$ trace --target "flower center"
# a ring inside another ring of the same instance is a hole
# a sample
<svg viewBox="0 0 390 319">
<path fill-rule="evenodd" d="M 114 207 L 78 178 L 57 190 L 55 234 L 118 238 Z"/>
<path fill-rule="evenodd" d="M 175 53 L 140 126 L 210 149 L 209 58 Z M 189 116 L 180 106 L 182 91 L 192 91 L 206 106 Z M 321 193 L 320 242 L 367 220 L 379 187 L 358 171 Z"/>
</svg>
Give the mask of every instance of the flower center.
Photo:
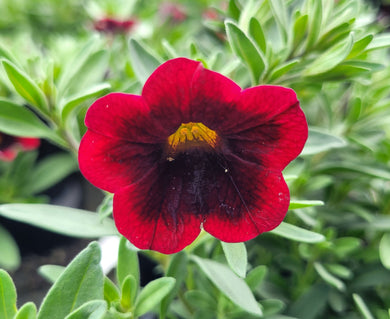
<svg viewBox="0 0 390 319">
<path fill-rule="evenodd" d="M 173 160 L 173 156 L 179 152 L 181 152 L 191 148 L 215 148 L 217 143 L 218 137 L 217 133 L 201 123 L 188 122 L 190 123 L 183 123 L 176 131 L 176 132 L 169 136 L 167 141 L 168 143 L 168 153 L 169 155 L 168 160 Z"/>
</svg>

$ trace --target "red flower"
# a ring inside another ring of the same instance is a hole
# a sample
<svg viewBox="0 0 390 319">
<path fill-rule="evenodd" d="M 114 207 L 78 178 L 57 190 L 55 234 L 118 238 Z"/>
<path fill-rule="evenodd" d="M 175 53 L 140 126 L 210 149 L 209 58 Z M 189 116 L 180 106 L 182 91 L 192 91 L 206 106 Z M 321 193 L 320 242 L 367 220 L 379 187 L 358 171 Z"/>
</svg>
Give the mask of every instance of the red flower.
<svg viewBox="0 0 390 319">
<path fill-rule="evenodd" d="M 0 133 L 0 161 L 13 161 L 16 157 L 19 151 L 24 151 L 33 150 L 39 147 L 40 143 L 40 140 L 36 138 L 18 137 L 9 135 L 4 133 Z"/>
<path fill-rule="evenodd" d="M 88 129 L 81 142 L 79 153 L 80 170 L 90 182 L 106 191 L 114 193 L 113 215 L 119 232 L 141 249 L 151 249 L 166 253 L 175 253 L 193 242 L 202 228 L 222 241 L 231 242 L 247 241 L 278 226 L 284 218 L 289 206 L 289 192 L 281 172 L 287 164 L 299 155 L 307 138 L 307 123 L 293 89 L 274 86 L 259 86 L 243 90 L 232 81 L 218 73 L 203 68 L 201 63 L 183 58 L 177 58 L 164 63 L 149 78 L 145 84 L 141 96 L 129 94 L 113 93 L 99 99 L 88 110 L 85 121 Z"/>
<path fill-rule="evenodd" d="M 130 31 L 133 27 L 135 23 L 135 20 L 129 19 L 131 20 L 123 20 L 123 21 L 112 18 L 102 18 L 102 19 L 95 21 L 93 26 L 96 31 L 115 34 L 113 33 L 126 33 Z"/>
</svg>

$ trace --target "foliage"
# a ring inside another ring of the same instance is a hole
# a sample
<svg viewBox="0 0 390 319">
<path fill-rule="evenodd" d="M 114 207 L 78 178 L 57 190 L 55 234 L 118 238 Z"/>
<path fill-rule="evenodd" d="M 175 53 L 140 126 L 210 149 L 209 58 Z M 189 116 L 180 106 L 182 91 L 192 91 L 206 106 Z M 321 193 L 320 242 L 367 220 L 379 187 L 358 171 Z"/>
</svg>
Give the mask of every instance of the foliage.
<svg viewBox="0 0 390 319">
<path fill-rule="evenodd" d="M 164 318 L 318 318 L 388 318 L 390 306 L 389 256 L 390 246 L 390 130 L 390 67 L 389 60 L 390 34 L 386 31 L 387 23 L 369 3 L 362 0 L 247 0 L 214 1 L 210 0 L 173 2 L 186 14 L 182 21 L 158 9 L 163 1 L 70 1 L 62 3 L 46 0 L 36 2 L 3 0 L 0 4 L 0 31 L 0 120 L 0 131 L 8 134 L 42 138 L 62 149 L 62 153 L 41 160 L 35 152 L 21 153 L 13 163 L 0 163 L 0 215 L 71 236 L 93 238 L 117 234 L 111 218 L 112 200 L 109 194 L 100 207 L 99 214 L 47 204 L 42 192 L 75 170 L 77 149 L 85 128 L 83 121 L 86 110 L 92 101 L 108 92 L 117 91 L 139 94 L 145 80 L 159 63 L 181 55 L 202 61 L 206 67 L 228 76 L 243 87 L 264 84 L 289 86 L 296 91 L 310 126 L 309 139 L 301 156 L 284 171 L 292 197 L 287 218 L 278 228 L 244 244 L 222 244 L 204 233 L 185 251 L 168 256 L 148 251 L 137 251 L 122 239 L 119 248 L 115 279 L 107 277 L 99 267 L 100 247 L 93 242 L 65 268 L 49 265 L 40 271 L 54 283 L 39 308 L 32 303 L 17 306 L 15 286 L 7 272 L 0 270 L 0 318 L 134 318 L 152 311 Z M 136 27 L 127 34 L 99 34 L 92 29 L 93 21 L 106 15 L 135 19 Z M 10 234 L 0 227 L 0 265 L 10 271 L 20 264 L 17 248 Z M 138 261 L 139 253 L 155 260 L 160 277 L 141 288 Z"/>
</svg>

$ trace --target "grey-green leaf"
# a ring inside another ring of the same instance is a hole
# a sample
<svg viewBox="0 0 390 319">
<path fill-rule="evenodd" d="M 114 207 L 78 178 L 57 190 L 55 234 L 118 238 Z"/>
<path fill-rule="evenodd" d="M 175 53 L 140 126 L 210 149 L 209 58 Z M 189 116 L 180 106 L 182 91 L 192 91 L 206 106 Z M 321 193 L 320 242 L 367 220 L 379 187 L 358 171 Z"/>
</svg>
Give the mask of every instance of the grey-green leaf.
<svg viewBox="0 0 390 319">
<path fill-rule="evenodd" d="M 279 225 L 279 226 L 271 231 L 269 232 L 276 235 L 296 241 L 310 243 L 316 243 L 321 242 L 325 240 L 325 237 L 321 234 L 310 231 L 290 224 L 283 222 Z"/>
<path fill-rule="evenodd" d="M 16 65 L 9 61 L 3 59 L 2 63 L 9 79 L 13 85 L 15 89 L 23 98 L 34 106 L 43 111 L 47 110 L 48 106 L 46 98 L 43 92 L 27 74 L 23 71 L 19 69 Z"/>
<path fill-rule="evenodd" d="M 341 291 L 345 291 L 346 287 L 344 283 L 341 280 L 329 273 L 323 265 L 317 262 L 315 262 L 314 265 L 314 267 L 317 272 L 323 280 L 332 286 L 333 286 L 339 290 Z"/>
<path fill-rule="evenodd" d="M 220 241 L 227 261 L 232 270 L 239 276 L 243 278 L 246 276 L 247 260 L 247 252 L 245 244 L 243 242 L 235 243 L 227 243 Z"/>
<path fill-rule="evenodd" d="M 107 218 L 101 221 L 96 213 L 84 210 L 61 206 L 45 204 L 5 204 L 0 206 L 0 215 L 10 219 L 22 222 L 61 234 L 81 238 L 94 238 L 109 235 L 118 234 L 113 220 Z"/>
<path fill-rule="evenodd" d="M 88 301 L 99 299 L 103 299 L 103 274 L 100 265 L 100 249 L 97 243 L 93 242 L 76 257 L 65 270 L 51 288 L 43 301 L 38 314 L 38 319 L 45 319 L 49 318 L 56 319 L 64 318 L 73 311 Z"/>
<path fill-rule="evenodd" d="M 346 142 L 339 137 L 321 131 L 321 130 L 310 128 L 309 133 L 308 139 L 302 152 L 301 151 L 301 155 L 311 155 L 326 151 L 335 148 L 340 148 L 346 146 Z"/>
<path fill-rule="evenodd" d="M 100 319 L 104 318 L 104 316 L 107 310 L 107 303 L 103 300 L 94 300 L 87 302 L 72 312 L 72 313 L 65 317 L 65 319 Z"/>
<path fill-rule="evenodd" d="M 54 283 L 60 276 L 64 271 L 66 267 L 57 265 L 44 265 L 40 267 L 39 266 L 38 272 L 39 274 L 51 283 Z"/>
<path fill-rule="evenodd" d="M 357 294 L 353 294 L 353 299 L 359 311 L 362 315 L 364 319 L 374 319 L 374 317 L 371 313 L 363 299 Z"/>
<path fill-rule="evenodd" d="M 129 43 L 131 64 L 138 79 L 142 84 L 146 82 L 147 79 L 158 66 L 162 63 L 162 59 L 159 57 L 148 48 L 144 45 L 132 38 Z"/>
<path fill-rule="evenodd" d="M 128 240 L 122 236 L 120 240 L 118 251 L 118 260 L 116 272 L 118 281 L 121 286 L 128 275 L 132 275 L 136 281 L 137 286 L 139 286 L 140 280 L 139 264 L 137 251 L 132 249 L 128 245 Z"/>
<path fill-rule="evenodd" d="M 232 301 L 246 311 L 258 316 L 262 316 L 262 312 L 256 300 L 248 286 L 244 280 L 236 275 L 226 266 L 215 261 L 201 258 L 196 256 L 192 256 L 193 259 L 207 276 L 220 290 L 223 293 Z"/>
<path fill-rule="evenodd" d="M 171 277 L 164 277 L 152 281 L 147 284 L 140 293 L 136 301 L 134 313 L 136 317 L 144 314 L 149 311 L 153 310 L 160 302 L 173 288 L 175 284 L 175 279 Z"/>
<path fill-rule="evenodd" d="M 0 318 L 5 319 L 12 319 L 14 315 L 15 315 L 17 311 L 16 304 L 16 290 L 12 279 L 8 273 L 0 268 Z"/>
<path fill-rule="evenodd" d="M 5 228 L 0 225 L 0 267 L 9 270 L 14 270 L 19 267 L 20 263 L 20 256 L 19 249 L 16 242 L 11 235 Z"/>
</svg>

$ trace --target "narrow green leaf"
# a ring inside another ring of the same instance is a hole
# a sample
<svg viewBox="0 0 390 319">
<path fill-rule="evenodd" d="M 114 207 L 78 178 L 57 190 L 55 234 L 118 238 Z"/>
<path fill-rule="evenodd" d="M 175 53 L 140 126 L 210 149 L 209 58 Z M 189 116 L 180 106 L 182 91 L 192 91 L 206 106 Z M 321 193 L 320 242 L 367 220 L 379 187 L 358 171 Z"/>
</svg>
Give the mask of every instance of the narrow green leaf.
<svg viewBox="0 0 390 319">
<path fill-rule="evenodd" d="M 5 204 L 0 206 L 0 215 L 10 219 L 22 222 L 61 234 L 69 236 L 84 238 L 94 238 L 109 235 L 118 234 L 113 220 L 109 219 L 108 218 L 100 222 L 97 214 L 89 211 L 67 207 L 44 204 Z"/>
<path fill-rule="evenodd" d="M 385 268 L 390 269 L 390 233 L 385 233 L 382 237 L 379 244 L 379 253 L 380 259 L 382 264 Z"/>
<path fill-rule="evenodd" d="M 362 164 L 352 163 L 329 162 L 322 165 L 319 165 L 316 170 L 316 173 L 321 172 L 321 173 L 332 172 L 342 172 L 346 173 L 349 172 L 362 174 L 373 177 L 386 180 L 390 180 L 390 170 L 387 168 L 382 168 L 375 166 L 370 167 L 370 166 Z"/>
<path fill-rule="evenodd" d="M 272 10 L 273 15 L 275 19 L 280 30 L 282 37 L 284 45 L 285 44 L 287 43 L 288 33 L 287 29 L 288 29 L 289 22 L 287 16 L 288 16 L 287 12 L 287 8 L 285 0 L 273 0 L 268 2 Z"/>
<path fill-rule="evenodd" d="M 252 80 L 253 84 L 258 84 L 262 75 L 266 68 L 265 61 L 260 52 L 256 47 L 254 43 L 235 23 L 231 21 L 226 21 L 225 25 L 229 42 L 235 54 L 243 60 L 243 61 L 248 67 L 251 72 L 252 76 Z"/>
<path fill-rule="evenodd" d="M 32 112 L 25 107 L 8 100 L 0 98 L 0 127 L 1 131 L 8 134 L 17 136 L 32 137 L 49 137 L 53 135 L 53 132 Z"/>
<path fill-rule="evenodd" d="M 120 300 L 120 295 L 119 291 L 117 287 L 109 278 L 105 276 L 104 281 L 104 298 L 108 303 L 115 302 L 119 300 Z"/>
<path fill-rule="evenodd" d="M 298 59 L 293 59 L 295 60 L 291 60 L 279 66 L 273 70 L 269 78 L 269 82 L 274 82 L 274 81 L 287 73 L 301 61 Z"/>
<path fill-rule="evenodd" d="M 263 265 L 261 265 L 256 267 L 250 271 L 249 272 L 246 277 L 245 280 L 249 287 L 252 291 L 256 289 L 263 281 L 268 271 L 267 267 Z"/>
<path fill-rule="evenodd" d="M 34 106 L 38 108 L 42 111 L 48 110 L 48 106 L 46 98 L 43 92 L 35 83 L 31 78 L 10 61 L 4 60 L 2 62 L 5 70 L 9 79 L 13 85 L 15 89 L 23 98 Z"/>
<path fill-rule="evenodd" d="M 103 299 L 103 274 L 100 265 L 100 249 L 97 243 L 93 242 L 76 257 L 65 270 L 51 288 L 43 301 L 39 311 L 37 319 L 58 318 L 64 318 L 73 311 L 88 301 L 99 299 Z"/>
<path fill-rule="evenodd" d="M 257 302 L 248 286 L 244 280 L 233 273 L 227 266 L 211 260 L 201 258 L 193 255 L 192 258 L 207 276 L 220 290 L 223 293 L 232 301 L 246 311 L 258 316 L 262 316 L 262 312 Z"/>
<path fill-rule="evenodd" d="M 147 284 L 142 290 L 138 296 L 135 305 L 134 316 L 140 316 L 144 314 L 149 311 L 153 310 L 160 302 L 173 288 L 175 284 L 175 279 L 171 277 L 164 277 L 152 281 Z"/>
<path fill-rule="evenodd" d="M 308 33 L 306 47 L 307 51 L 311 49 L 316 43 L 319 37 L 323 20 L 323 14 L 322 10 L 323 6 L 322 4 L 323 0 L 307 0 L 306 2 L 308 6 L 307 12 L 308 14 Z"/>
<path fill-rule="evenodd" d="M 138 287 L 140 283 L 140 279 L 139 264 L 137 251 L 132 249 L 128 245 L 128 240 L 122 236 L 120 240 L 118 251 L 118 260 L 117 267 L 116 271 L 117 279 L 120 285 L 122 285 L 124 280 L 128 275 L 132 275 L 136 281 Z"/>
<path fill-rule="evenodd" d="M 262 27 L 259 21 L 255 18 L 251 18 L 250 20 L 249 27 L 249 32 L 252 37 L 258 46 L 262 51 L 265 55 L 267 48 L 267 44 L 264 32 Z"/>
<path fill-rule="evenodd" d="M 17 311 L 16 302 L 16 290 L 12 279 L 6 271 L 0 269 L 0 318 L 5 319 L 12 319 L 14 315 L 15 315 Z"/>
<path fill-rule="evenodd" d="M 20 264 L 20 259 L 21 261 L 19 250 L 17 244 L 11 235 L 5 228 L 0 225 L 0 267 L 9 270 L 14 270 L 18 268 Z"/>
<path fill-rule="evenodd" d="M 325 72 L 330 70 L 339 64 L 346 59 L 350 52 L 352 48 L 353 42 L 353 38 L 350 34 L 347 39 L 336 44 L 330 48 L 322 54 L 309 65 L 303 73 L 304 76 L 314 76 Z"/>
<path fill-rule="evenodd" d="M 301 155 L 311 155 L 326 151 L 335 148 L 340 148 L 346 146 L 346 142 L 339 137 L 321 131 L 310 127 L 308 139 L 302 152 L 301 151 Z"/>
<path fill-rule="evenodd" d="M 19 309 L 17 313 L 14 317 L 13 319 L 36 319 L 37 311 L 37 309 L 34 303 L 32 302 L 27 302 Z"/>
<path fill-rule="evenodd" d="M 317 272 L 323 280 L 332 286 L 343 292 L 346 288 L 345 284 L 339 279 L 327 271 L 323 265 L 317 262 L 315 262 L 314 265 L 314 267 Z"/>
<path fill-rule="evenodd" d="M 110 89 L 111 85 L 107 83 L 101 83 L 93 86 L 82 92 L 67 98 L 62 102 L 60 108 L 62 111 L 62 117 L 65 121 L 73 111 L 80 105 L 88 100 L 92 98 L 99 97 Z"/>
<path fill-rule="evenodd" d="M 138 79 L 142 84 L 145 83 L 148 78 L 152 73 L 162 62 L 160 58 L 148 48 L 144 45 L 134 39 L 130 39 L 129 45 L 130 51 L 130 56 L 131 64 Z"/>
<path fill-rule="evenodd" d="M 375 35 L 375 36 L 371 42 L 370 42 L 366 48 L 366 51 L 376 50 L 390 47 L 390 34 L 388 33 L 382 33 L 384 34 Z"/>
<path fill-rule="evenodd" d="M 290 224 L 283 222 L 279 225 L 279 226 L 271 231 L 269 232 L 276 235 L 296 241 L 310 243 L 316 243 L 321 242 L 325 240 L 325 237 L 321 234 L 310 231 Z"/>
<path fill-rule="evenodd" d="M 66 315 L 65 319 L 103 319 L 105 314 L 107 310 L 107 303 L 103 300 L 92 300 L 82 305 L 67 316 Z"/>
<path fill-rule="evenodd" d="M 241 13 L 239 8 L 236 2 L 236 0 L 229 0 L 228 9 L 227 13 L 229 14 L 227 15 L 236 21 L 238 21 L 239 20 L 240 14 Z"/>
<path fill-rule="evenodd" d="M 66 267 L 58 265 L 43 265 L 38 268 L 38 272 L 40 275 L 51 283 L 54 283 L 60 276 L 64 271 Z"/>
<path fill-rule="evenodd" d="M 371 34 L 366 35 L 366 36 L 359 40 L 354 43 L 352 48 L 351 51 L 347 57 L 347 59 L 350 59 L 360 54 L 370 43 L 373 39 L 375 37 Z"/>
<path fill-rule="evenodd" d="M 308 22 L 309 19 L 307 14 L 304 15 L 300 15 L 300 13 L 295 16 L 297 16 L 293 26 L 293 38 L 292 45 L 293 43 L 293 48 L 297 48 L 302 42 L 307 32 L 307 28 Z"/>
<path fill-rule="evenodd" d="M 374 319 L 374 318 L 367 306 L 363 299 L 358 294 L 354 294 L 352 295 L 355 303 L 359 311 L 362 315 L 364 319 Z"/>
<path fill-rule="evenodd" d="M 298 209 L 308 207 L 316 206 L 320 206 L 324 205 L 324 202 L 316 200 L 302 200 L 300 201 L 296 200 L 292 200 L 291 202 L 290 200 L 289 210 Z"/>
<path fill-rule="evenodd" d="M 160 319 L 164 319 L 170 303 L 177 295 L 186 277 L 187 273 L 187 266 L 188 260 L 187 255 L 183 250 L 181 252 L 174 254 L 171 259 L 167 270 L 165 275 L 168 277 L 172 277 L 176 279 L 175 284 L 171 292 L 161 301 L 160 314 Z"/>
<path fill-rule="evenodd" d="M 247 252 L 245 244 L 241 242 L 239 243 L 227 243 L 220 241 L 226 258 L 229 265 L 234 272 L 239 276 L 243 278 L 246 276 L 247 262 Z"/>
<path fill-rule="evenodd" d="M 127 311 L 131 311 L 130 310 L 134 304 L 138 289 L 138 284 L 136 280 L 133 275 L 128 275 L 123 281 L 121 287 L 121 297 L 120 301 L 121 307 Z"/>
</svg>

